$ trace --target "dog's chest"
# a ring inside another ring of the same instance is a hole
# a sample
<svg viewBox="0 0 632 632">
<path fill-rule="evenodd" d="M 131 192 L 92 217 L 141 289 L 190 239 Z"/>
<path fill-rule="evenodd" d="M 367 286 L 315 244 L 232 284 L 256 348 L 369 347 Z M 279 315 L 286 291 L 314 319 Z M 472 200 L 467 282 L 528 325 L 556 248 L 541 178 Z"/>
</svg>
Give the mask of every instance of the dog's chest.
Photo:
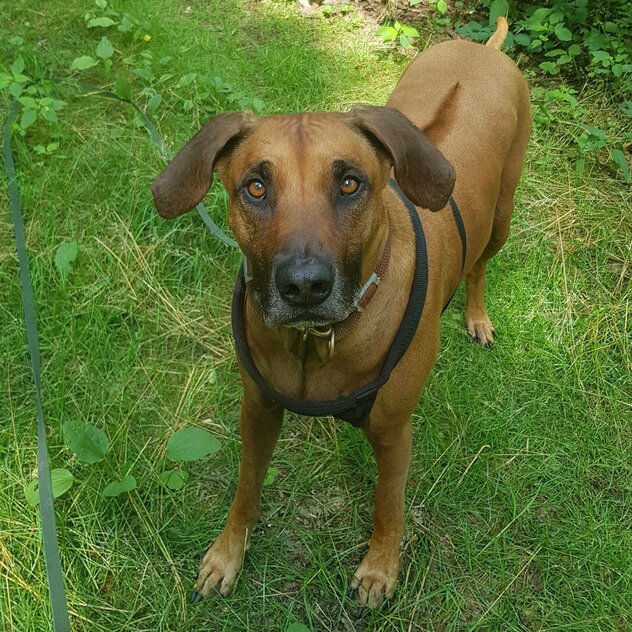
<svg viewBox="0 0 632 632">
<path fill-rule="evenodd" d="M 353 362 L 342 354 L 338 357 L 329 358 L 326 340 L 309 340 L 301 344 L 290 345 L 289 349 L 279 345 L 253 350 L 253 358 L 262 376 L 273 389 L 287 396 L 301 399 L 318 400 L 331 400 L 348 395 L 366 381 L 373 368 L 360 359 Z"/>
</svg>

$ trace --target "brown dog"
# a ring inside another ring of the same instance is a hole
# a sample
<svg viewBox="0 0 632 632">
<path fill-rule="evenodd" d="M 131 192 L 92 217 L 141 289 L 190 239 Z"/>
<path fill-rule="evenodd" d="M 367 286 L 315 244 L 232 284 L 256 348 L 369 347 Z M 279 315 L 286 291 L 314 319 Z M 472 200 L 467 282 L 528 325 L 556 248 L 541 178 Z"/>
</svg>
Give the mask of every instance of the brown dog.
<svg viewBox="0 0 632 632">
<path fill-rule="evenodd" d="M 332 400 L 349 395 L 379 374 L 409 302 L 424 307 L 412 341 L 373 402 L 356 421 L 374 449 L 378 470 L 373 536 L 367 553 L 351 580 L 359 605 L 374 607 L 393 593 L 399 570 L 399 547 L 403 532 L 404 491 L 411 451 L 411 416 L 438 350 L 440 313 L 465 275 L 467 296 L 465 319 L 468 336 L 482 347 L 491 345 L 495 332 L 483 304 L 486 263 L 505 243 L 530 128 L 529 89 L 515 64 L 498 50 L 507 32 L 504 17 L 488 47 L 464 41 L 450 41 L 428 48 L 410 64 L 385 107 L 360 108 L 349 113 L 303 114 L 258 119 L 249 113 L 228 113 L 213 118 L 182 150 L 152 185 L 156 208 L 163 217 L 173 218 L 191 209 L 206 195 L 216 169 L 229 194 L 229 223 L 246 258 L 248 269 L 234 304 L 240 313 L 235 331 L 244 333 L 238 344 L 244 395 L 241 412 L 242 459 L 237 490 L 224 530 L 203 558 L 196 589 L 204 596 L 214 587 L 224 596 L 232 590 L 259 513 L 262 484 L 281 426 L 285 401 Z M 391 170 L 406 196 L 415 204 L 425 234 L 427 261 L 426 297 L 418 296 L 419 237 L 411 228 L 410 207 L 389 181 Z M 467 255 L 452 213 L 447 206 L 451 193 L 460 207 L 467 240 Z M 363 285 L 373 277 L 369 293 L 362 295 Z"/>
</svg>

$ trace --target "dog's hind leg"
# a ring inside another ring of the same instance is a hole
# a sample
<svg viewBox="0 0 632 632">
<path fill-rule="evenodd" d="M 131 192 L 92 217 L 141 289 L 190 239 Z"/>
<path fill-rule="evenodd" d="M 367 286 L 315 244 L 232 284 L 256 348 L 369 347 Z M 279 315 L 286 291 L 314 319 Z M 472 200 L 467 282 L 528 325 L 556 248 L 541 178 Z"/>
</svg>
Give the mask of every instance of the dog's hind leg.
<svg viewBox="0 0 632 632">
<path fill-rule="evenodd" d="M 466 276 L 466 298 L 465 321 L 468 335 L 472 341 L 480 346 L 488 348 L 492 346 L 496 332 L 486 311 L 484 301 L 487 262 L 501 249 L 508 237 L 511 218 L 514 206 L 514 196 L 521 174 L 529 129 L 527 121 L 526 127 L 520 126 L 515 138 L 510 148 L 501 177 L 499 192 L 496 202 L 493 224 L 489 240 L 480 257 Z"/>
</svg>

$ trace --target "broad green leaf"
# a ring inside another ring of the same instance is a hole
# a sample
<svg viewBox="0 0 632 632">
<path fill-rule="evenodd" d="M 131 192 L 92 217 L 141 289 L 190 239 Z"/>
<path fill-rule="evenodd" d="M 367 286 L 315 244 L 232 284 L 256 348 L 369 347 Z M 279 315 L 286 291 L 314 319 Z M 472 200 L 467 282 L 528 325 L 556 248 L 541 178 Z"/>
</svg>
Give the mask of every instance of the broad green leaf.
<svg viewBox="0 0 632 632">
<path fill-rule="evenodd" d="M 197 73 L 190 73 L 185 75 L 178 81 L 178 85 L 180 86 L 184 86 L 188 85 L 193 82 L 196 78 L 197 77 Z"/>
<path fill-rule="evenodd" d="M 134 476 L 129 474 L 119 481 L 113 481 L 105 487 L 102 493 L 107 497 L 116 497 L 124 493 L 130 492 L 137 487 L 137 482 Z"/>
<path fill-rule="evenodd" d="M 97 7 L 103 10 L 107 7 L 107 1 L 105 0 L 95 0 L 95 3 Z"/>
<path fill-rule="evenodd" d="M 409 38 L 414 38 L 419 37 L 419 33 L 417 29 L 411 26 L 407 25 L 402 25 L 401 28 L 401 32 Z"/>
<path fill-rule="evenodd" d="M 578 126 L 585 130 L 585 134 L 583 134 L 577 139 L 577 143 L 581 151 L 586 153 L 606 146 L 607 142 L 606 134 L 604 130 L 588 125 L 579 122 Z"/>
<path fill-rule="evenodd" d="M 574 44 L 570 45 L 567 51 L 568 55 L 569 55 L 574 57 L 580 55 L 582 51 L 581 47 L 577 44 Z"/>
<path fill-rule="evenodd" d="M 555 57 L 564 55 L 567 53 L 562 49 L 557 48 L 559 49 L 554 49 L 545 53 L 545 57 Z"/>
<path fill-rule="evenodd" d="M 159 106 L 161 102 L 161 95 L 159 94 L 154 94 L 149 100 L 147 106 L 147 111 L 150 113 L 154 113 Z"/>
<path fill-rule="evenodd" d="M 488 26 L 483 26 L 476 21 L 472 21 L 467 24 L 456 28 L 458 33 L 477 41 L 483 41 L 488 39 L 494 32 L 494 27 Z"/>
<path fill-rule="evenodd" d="M 630 117 L 632 117 L 632 101 L 625 101 L 620 104 L 620 110 L 626 115 Z"/>
<path fill-rule="evenodd" d="M 12 76 L 6 73 L 0 73 L 0 90 L 4 89 L 5 88 L 11 84 L 13 80 Z"/>
<path fill-rule="evenodd" d="M 265 103 L 261 99 L 255 98 L 252 101 L 252 107 L 253 111 L 257 114 L 262 114 L 265 108 Z M 216 381 L 216 376 L 211 378 L 211 384 L 214 384 Z M 213 374 L 216 371 L 213 369 Z"/>
<path fill-rule="evenodd" d="M 188 461 L 195 460 L 214 453 L 220 449 L 221 445 L 218 439 L 208 432 L 202 429 L 194 427 L 189 427 L 176 431 L 170 438 L 167 444 L 166 457 L 172 461 Z"/>
<path fill-rule="evenodd" d="M 600 128 L 595 127 L 584 123 L 579 123 L 579 126 L 587 132 L 592 136 L 601 140 L 606 141 L 606 136 L 605 131 Z"/>
<path fill-rule="evenodd" d="M 572 41 L 572 34 L 570 30 L 560 25 L 555 28 L 555 34 L 559 41 Z"/>
<path fill-rule="evenodd" d="M 401 46 L 406 49 L 410 47 L 410 38 L 406 35 L 404 33 L 400 33 L 399 37 L 399 41 Z"/>
<path fill-rule="evenodd" d="M 25 108 L 36 109 L 37 107 L 37 101 L 35 98 L 27 96 L 22 96 L 16 100 Z"/>
<path fill-rule="evenodd" d="M 79 422 L 68 421 L 63 424 L 64 437 L 67 446 L 76 456 L 79 461 L 90 464 L 99 462 L 103 459 L 109 448 L 109 442 L 104 432 L 92 425 Z"/>
<path fill-rule="evenodd" d="M 445 14 L 447 10 L 447 5 L 446 0 L 438 0 L 436 4 L 437 9 L 441 14 Z"/>
<path fill-rule="evenodd" d="M 23 90 L 23 86 L 19 83 L 15 82 L 13 82 L 8 86 L 8 91 L 10 95 L 17 99 L 21 94 Z"/>
<path fill-rule="evenodd" d="M 118 31 L 125 33 L 130 31 L 134 26 L 133 22 L 126 16 L 122 16 L 121 22 L 118 27 Z"/>
<path fill-rule="evenodd" d="M 131 85 L 126 77 L 120 76 L 116 78 L 115 85 L 115 93 L 120 97 L 124 99 L 130 100 L 132 93 Z"/>
<path fill-rule="evenodd" d="M 37 120 L 37 116 L 36 112 L 28 108 L 24 108 L 22 114 L 20 122 L 20 127 L 23 129 L 27 129 L 31 125 Z"/>
<path fill-rule="evenodd" d="M 530 42 L 531 41 L 529 36 L 528 35 L 523 33 L 519 33 L 514 36 L 514 39 L 516 43 L 522 46 L 529 46 Z"/>
<path fill-rule="evenodd" d="M 113 54 L 114 50 L 112 45 L 110 41 L 107 37 L 103 37 L 97 46 L 95 51 L 97 56 L 102 59 L 109 59 Z"/>
<path fill-rule="evenodd" d="M 40 111 L 41 116 L 47 121 L 53 123 L 57 123 L 58 119 L 56 113 L 53 109 L 47 108 L 45 108 Z"/>
<path fill-rule="evenodd" d="M 507 16 L 509 9 L 509 0 L 493 0 L 490 5 L 489 25 L 496 25 L 497 18 L 500 16 Z"/>
<path fill-rule="evenodd" d="M 22 57 L 20 56 L 11 64 L 10 69 L 14 76 L 21 75 L 25 67 L 25 63 Z"/>
<path fill-rule="evenodd" d="M 109 17 L 97 17 L 99 18 L 94 18 L 88 21 L 87 25 L 89 29 L 90 28 L 100 27 L 105 28 L 115 25 L 117 23 Z"/>
<path fill-rule="evenodd" d="M 625 181 L 629 183 L 631 178 L 630 173 L 630 169 L 624 152 L 620 149 L 611 149 L 610 151 L 611 157 L 613 161 L 617 166 L 621 172 Z"/>
<path fill-rule="evenodd" d="M 74 476 L 68 469 L 62 468 L 55 468 L 50 471 L 53 497 L 58 498 L 68 491 L 72 486 L 74 482 Z M 35 479 L 30 482 L 25 491 L 27 501 L 30 506 L 35 507 L 39 502 L 39 488 L 38 479 Z"/>
<path fill-rule="evenodd" d="M 54 261 L 57 269 L 63 281 L 66 281 L 72 267 L 72 262 L 76 259 L 78 252 L 78 245 L 76 241 L 64 242 L 57 248 Z"/>
<path fill-rule="evenodd" d="M 539 64 L 539 67 L 546 72 L 553 75 L 558 74 L 559 74 L 560 70 L 556 63 L 552 62 L 543 62 Z"/>
<path fill-rule="evenodd" d="M 595 61 L 602 62 L 611 59 L 611 56 L 609 52 L 602 50 L 593 50 L 595 51 L 591 51 L 591 53 Z"/>
<path fill-rule="evenodd" d="M 71 70 L 85 70 L 96 66 L 99 62 L 91 56 L 82 56 L 73 60 L 71 66 Z"/>
<path fill-rule="evenodd" d="M 158 479 L 160 483 L 169 489 L 174 490 L 179 490 L 185 485 L 188 480 L 189 476 L 186 471 L 178 469 L 163 471 L 159 476 Z"/>
<path fill-rule="evenodd" d="M 286 632 L 313 632 L 310 628 L 305 625 L 301 623 L 293 623 L 288 626 Z"/>
<path fill-rule="evenodd" d="M 153 75 L 150 69 L 143 67 L 133 68 L 133 73 L 145 81 L 150 82 L 153 76 Z"/>
<path fill-rule="evenodd" d="M 266 474 L 263 485 L 266 486 L 273 484 L 273 483 L 277 477 L 278 473 L 278 469 L 274 467 L 269 467 Z"/>
<path fill-rule="evenodd" d="M 398 30 L 391 26 L 384 26 L 377 29 L 376 34 L 382 38 L 384 42 L 392 41 L 398 34 Z"/>
</svg>

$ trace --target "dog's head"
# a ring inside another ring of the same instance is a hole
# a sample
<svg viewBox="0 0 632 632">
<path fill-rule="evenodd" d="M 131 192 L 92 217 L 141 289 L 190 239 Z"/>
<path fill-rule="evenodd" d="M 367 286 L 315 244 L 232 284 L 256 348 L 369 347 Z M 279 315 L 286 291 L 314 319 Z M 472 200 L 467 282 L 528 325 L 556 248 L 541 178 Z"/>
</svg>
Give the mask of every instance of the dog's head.
<svg viewBox="0 0 632 632">
<path fill-rule="evenodd" d="M 394 108 L 368 107 L 345 113 L 284 115 L 258 119 L 248 112 L 225 113 L 214 118 L 183 148 L 151 186 L 156 208 L 161 216 L 171 219 L 194 208 L 208 192 L 216 169 L 229 195 L 229 223 L 248 262 L 253 293 L 264 321 L 270 326 L 324 326 L 347 318 L 360 291 L 368 256 L 375 264 L 378 235 L 383 236 L 387 218 L 382 194 L 392 169 L 401 188 L 415 205 L 437 211 L 446 205 L 454 184 L 454 169 L 423 133 Z"/>
</svg>

